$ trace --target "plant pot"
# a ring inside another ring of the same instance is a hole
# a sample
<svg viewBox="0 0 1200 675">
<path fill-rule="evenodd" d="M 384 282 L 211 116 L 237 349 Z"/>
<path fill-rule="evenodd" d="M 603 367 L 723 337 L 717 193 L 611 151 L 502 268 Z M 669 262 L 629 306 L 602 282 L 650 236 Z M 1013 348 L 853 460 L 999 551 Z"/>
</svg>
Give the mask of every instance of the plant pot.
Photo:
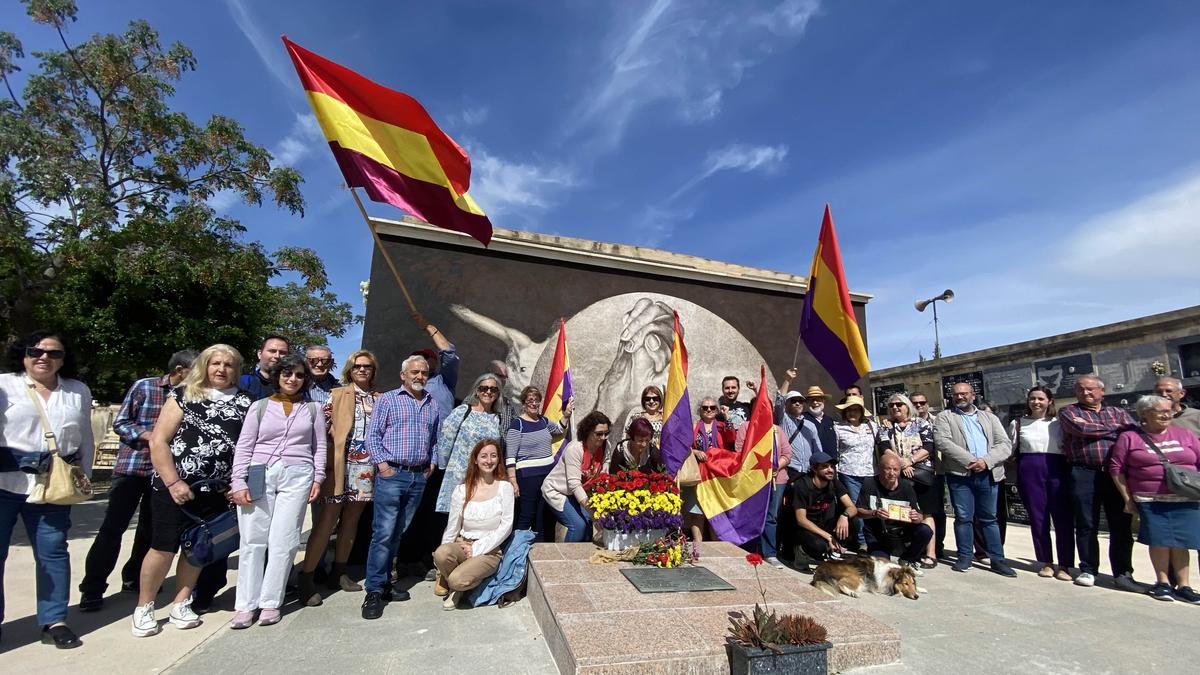
<svg viewBox="0 0 1200 675">
<path fill-rule="evenodd" d="M 767 649 L 760 649 L 733 642 L 726 643 L 731 675 L 771 674 L 806 675 L 825 675 L 827 671 L 827 651 L 833 646 L 827 641 L 818 644 L 810 645 L 780 645 L 780 653 Z"/>
<path fill-rule="evenodd" d="M 655 529 L 653 530 L 640 530 L 626 533 L 617 531 L 604 530 L 602 534 L 602 548 L 613 551 L 622 551 L 636 545 L 652 543 L 666 535 L 666 529 Z"/>
</svg>

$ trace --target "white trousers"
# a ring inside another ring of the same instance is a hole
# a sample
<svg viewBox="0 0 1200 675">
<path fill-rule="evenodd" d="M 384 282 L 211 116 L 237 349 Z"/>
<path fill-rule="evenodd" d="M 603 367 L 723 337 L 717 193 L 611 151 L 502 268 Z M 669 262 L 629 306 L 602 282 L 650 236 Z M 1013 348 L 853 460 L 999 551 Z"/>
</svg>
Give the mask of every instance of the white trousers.
<svg viewBox="0 0 1200 675">
<path fill-rule="evenodd" d="M 240 540 L 235 609 L 239 611 L 252 611 L 256 609 L 279 609 L 283 603 L 286 585 L 300 541 L 303 520 L 314 475 L 314 466 L 303 464 L 285 466 L 281 460 L 267 468 L 265 495 L 249 506 L 238 506 L 238 521 Z"/>
</svg>

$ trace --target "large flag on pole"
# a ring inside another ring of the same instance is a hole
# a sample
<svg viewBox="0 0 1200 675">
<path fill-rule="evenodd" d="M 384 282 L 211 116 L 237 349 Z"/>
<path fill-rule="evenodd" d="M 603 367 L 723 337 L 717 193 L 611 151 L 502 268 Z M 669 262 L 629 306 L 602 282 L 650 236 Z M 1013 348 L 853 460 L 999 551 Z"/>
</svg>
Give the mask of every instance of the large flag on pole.
<svg viewBox="0 0 1200 675">
<path fill-rule="evenodd" d="M 850 297 L 829 205 L 826 204 L 823 221 L 808 280 L 808 288 L 805 295 L 800 327 L 801 338 L 812 355 L 834 379 L 839 387 L 844 388 L 853 384 L 870 370 L 866 348 L 859 329 Z"/>
<path fill-rule="evenodd" d="M 694 438 L 694 429 L 687 385 L 688 367 L 688 358 L 678 313 L 674 312 L 673 338 L 664 403 L 663 424 L 660 434 L 660 451 L 667 470 L 671 475 L 676 475 L 692 449 Z"/>
<path fill-rule="evenodd" d="M 568 349 L 566 341 L 565 322 L 560 317 L 560 328 L 544 399 L 542 413 L 546 418 L 561 425 L 565 408 L 573 395 L 573 390 Z M 563 444 L 569 442 L 572 436 L 569 424 L 564 427 L 565 436 L 552 445 L 556 457 Z"/>
<path fill-rule="evenodd" d="M 302 48 L 284 37 L 284 42 L 321 128 L 349 186 L 363 188 L 372 200 L 390 204 L 436 226 L 465 233 L 487 245 L 493 233 L 490 221 L 468 193 L 471 167 L 467 153 L 440 129 L 420 103 L 410 96 L 382 86 L 340 65 Z"/>
<path fill-rule="evenodd" d="M 761 536 L 770 502 L 772 474 L 776 462 L 772 405 L 768 397 L 764 367 L 762 365 L 758 393 L 753 403 L 751 416 L 746 425 L 745 438 L 741 452 L 716 450 L 711 451 L 706 462 L 700 463 L 701 482 L 696 486 L 698 502 L 719 539 L 739 545 Z"/>
</svg>

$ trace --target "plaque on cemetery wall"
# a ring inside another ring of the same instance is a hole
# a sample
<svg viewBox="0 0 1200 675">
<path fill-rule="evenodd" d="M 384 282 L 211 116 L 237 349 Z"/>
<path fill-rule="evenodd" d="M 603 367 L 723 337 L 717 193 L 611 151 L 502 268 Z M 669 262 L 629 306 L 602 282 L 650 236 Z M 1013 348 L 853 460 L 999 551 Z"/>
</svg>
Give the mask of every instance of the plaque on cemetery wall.
<svg viewBox="0 0 1200 675">
<path fill-rule="evenodd" d="M 905 394 L 907 390 L 904 383 L 872 387 L 873 391 L 875 413 L 880 416 L 886 416 L 887 412 L 887 400 L 895 393 Z"/>
<path fill-rule="evenodd" d="M 982 371 L 974 371 L 972 372 L 963 373 L 947 376 L 943 376 L 941 380 L 943 400 L 946 408 L 952 407 L 952 389 L 954 384 L 960 382 L 969 382 L 974 388 L 976 395 L 978 401 L 987 399 Z"/>
<path fill-rule="evenodd" d="M 1098 373 L 1106 385 L 1106 394 L 1153 389 L 1157 378 L 1150 366 L 1157 361 L 1165 364 L 1167 360 L 1160 344 L 1145 344 L 1103 351 L 1095 354 L 1095 360 Z"/>
<path fill-rule="evenodd" d="M 983 372 L 983 381 L 988 393 L 987 400 L 994 403 L 1003 404 L 1023 404 L 1027 393 L 1033 382 L 1032 375 L 1033 371 L 1032 364 L 1026 363 L 987 370 Z"/>
<path fill-rule="evenodd" d="M 672 568 L 638 567 L 621 569 L 620 571 L 641 593 L 687 592 L 724 590 L 735 590 L 735 587 L 716 575 L 707 568 L 694 566 Z"/>
<path fill-rule="evenodd" d="M 1056 399 L 1071 398 L 1073 394 L 1076 381 L 1081 377 L 1093 373 L 1093 362 L 1092 355 L 1088 353 L 1080 354 L 1038 361 L 1034 363 L 1035 376 L 1037 384 L 1045 387 L 1051 391 Z"/>
</svg>

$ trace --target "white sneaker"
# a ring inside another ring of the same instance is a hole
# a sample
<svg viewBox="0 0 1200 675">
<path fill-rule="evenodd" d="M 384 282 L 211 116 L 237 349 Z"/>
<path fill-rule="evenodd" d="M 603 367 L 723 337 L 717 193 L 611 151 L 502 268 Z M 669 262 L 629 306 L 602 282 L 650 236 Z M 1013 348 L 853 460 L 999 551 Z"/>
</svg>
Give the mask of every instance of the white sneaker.
<svg viewBox="0 0 1200 675">
<path fill-rule="evenodd" d="M 1093 575 L 1082 571 L 1074 580 L 1075 585 L 1086 587 L 1092 587 L 1095 583 L 1095 579 Z"/>
<path fill-rule="evenodd" d="M 133 615 L 131 632 L 134 637 L 146 637 L 155 635 L 159 633 L 161 629 L 154 615 L 155 611 L 155 606 L 153 601 L 136 607 Z"/>
<path fill-rule="evenodd" d="M 450 611 L 457 609 L 458 602 L 464 593 L 455 591 L 449 593 L 444 599 L 442 605 L 443 609 Z"/>
<path fill-rule="evenodd" d="M 784 569 L 785 565 L 776 557 L 773 556 L 766 558 L 765 562 L 766 562 L 777 569 Z"/>
<path fill-rule="evenodd" d="M 192 600 L 191 597 L 183 601 L 175 603 L 170 613 L 169 620 L 173 626 L 180 630 L 195 628 L 201 624 L 201 618 L 191 609 Z"/>
</svg>

